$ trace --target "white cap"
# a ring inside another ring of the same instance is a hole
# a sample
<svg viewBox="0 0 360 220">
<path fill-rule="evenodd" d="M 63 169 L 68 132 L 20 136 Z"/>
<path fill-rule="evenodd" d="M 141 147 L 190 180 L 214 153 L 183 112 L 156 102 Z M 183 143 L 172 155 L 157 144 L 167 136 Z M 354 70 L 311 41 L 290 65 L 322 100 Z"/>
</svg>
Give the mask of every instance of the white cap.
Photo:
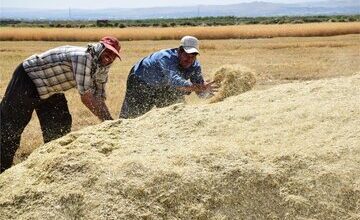
<svg viewBox="0 0 360 220">
<path fill-rule="evenodd" d="M 180 46 L 182 46 L 186 53 L 199 53 L 199 43 L 198 39 L 192 36 L 184 36 L 181 40 L 180 42 Z"/>
</svg>

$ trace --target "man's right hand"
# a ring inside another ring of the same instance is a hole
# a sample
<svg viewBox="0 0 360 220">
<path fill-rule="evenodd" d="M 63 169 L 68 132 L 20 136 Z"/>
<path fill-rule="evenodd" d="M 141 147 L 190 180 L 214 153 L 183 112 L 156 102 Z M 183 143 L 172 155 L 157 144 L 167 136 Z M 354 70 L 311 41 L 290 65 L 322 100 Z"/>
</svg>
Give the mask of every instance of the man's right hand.
<svg viewBox="0 0 360 220">
<path fill-rule="evenodd" d="M 203 93 L 213 93 L 217 92 L 219 87 L 216 83 L 217 82 L 214 81 L 210 82 L 206 82 L 203 84 L 193 84 L 190 86 L 178 87 L 179 90 L 190 92 Z"/>
<path fill-rule="evenodd" d="M 97 97 L 89 91 L 88 91 L 81 95 L 81 100 L 86 107 L 95 115 L 102 121 L 109 120 L 113 120 L 109 111 L 105 103 L 105 102 L 104 98 L 98 97 Z"/>
</svg>

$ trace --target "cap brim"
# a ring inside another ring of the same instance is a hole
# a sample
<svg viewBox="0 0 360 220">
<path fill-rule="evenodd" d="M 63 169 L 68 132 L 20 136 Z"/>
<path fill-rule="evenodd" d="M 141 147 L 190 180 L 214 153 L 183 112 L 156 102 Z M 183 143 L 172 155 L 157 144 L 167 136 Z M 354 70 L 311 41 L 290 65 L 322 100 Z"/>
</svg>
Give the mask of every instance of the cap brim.
<svg viewBox="0 0 360 220">
<path fill-rule="evenodd" d="M 194 53 L 195 53 L 199 54 L 199 50 L 197 48 L 193 47 L 183 47 L 184 51 L 189 54 Z"/>
<path fill-rule="evenodd" d="M 110 50 L 121 60 L 120 54 L 119 53 L 115 48 L 110 45 L 103 42 L 102 42 L 106 48 Z"/>
</svg>

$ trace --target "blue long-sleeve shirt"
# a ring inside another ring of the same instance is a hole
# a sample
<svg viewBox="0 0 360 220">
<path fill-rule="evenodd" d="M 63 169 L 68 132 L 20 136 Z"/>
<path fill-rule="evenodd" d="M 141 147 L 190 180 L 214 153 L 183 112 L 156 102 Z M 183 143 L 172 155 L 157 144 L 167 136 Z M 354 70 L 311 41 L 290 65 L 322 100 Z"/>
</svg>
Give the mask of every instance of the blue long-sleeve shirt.
<svg viewBox="0 0 360 220">
<path fill-rule="evenodd" d="M 157 88 L 168 87 L 173 88 L 187 86 L 191 86 L 192 83 L 201 84 L 205 82 L 201 73 L 201 68 L 200 63 L 196 60 L 193 65 L 188 68 L 184 69 L 180 67 L 179 62 L 177 48 L 169 49 L 161 50 L 150 55 L 144 58 L 140 61 L 134 65 L 134 74 L 140 78 L 143 81 L 149 85 Z"/>
</svg>

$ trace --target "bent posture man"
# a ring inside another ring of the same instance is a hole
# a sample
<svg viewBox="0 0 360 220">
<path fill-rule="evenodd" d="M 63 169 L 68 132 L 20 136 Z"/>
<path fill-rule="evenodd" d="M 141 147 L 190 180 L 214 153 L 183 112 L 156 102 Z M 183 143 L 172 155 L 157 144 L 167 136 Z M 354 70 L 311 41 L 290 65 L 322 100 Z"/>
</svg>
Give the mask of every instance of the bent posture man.
<svg viewBox="0 0 360 220">
<path fill-rule="evenodd" d="M 179 48 L 167 49 L 156 52 L 144 58 L 134 65 L 129 73 L 125 98 L 120 113 L 120 118 L 134 118 L 144 114 L 155 106 L 162 107 L 170 105 L 183 100 L 185 95 L 188 95 L 192 92 L 196 92 L 200 97 L 204 97 L 204 94 L 212 94 L 217 88 L 211 83 L 205 83 L 201 71 L 200 63 L 195 59 L 199 52 L 199 41 L 194 37 L 190 36 L 186 36 L 181 39 Z"/>
<path fill-rule="evenodd" d="M 105 103 L 105 85 L 107 81 L 109 68 L 117 56 L 119 59 L 120 45 L 117 39 L 113 37 L 104 37 L 97 43 L 88 45 L 88 47 L 63 46 L 52 49 L 38 55 L 36 54 L 28 58 L 19 65 L 15 71 L 5 93 L 0 105 L 1 117 L 1 159 L 0 164 L 1 168 L 1 172 L 11 167 L 15 153 L 19 146 L 22 132 L 29 122 L 33 112 L 35 110 L 39 119 L 42 131 L 44 142 L 48 142 L 64 135 L 71 130 L 72 119 L 68 108 L 66 99 L 63 92 L 72 88 L 76 87 L 83 103 L 88 109 L 102 121 L 112 119 L 108 109 Z"/>
</svg>

